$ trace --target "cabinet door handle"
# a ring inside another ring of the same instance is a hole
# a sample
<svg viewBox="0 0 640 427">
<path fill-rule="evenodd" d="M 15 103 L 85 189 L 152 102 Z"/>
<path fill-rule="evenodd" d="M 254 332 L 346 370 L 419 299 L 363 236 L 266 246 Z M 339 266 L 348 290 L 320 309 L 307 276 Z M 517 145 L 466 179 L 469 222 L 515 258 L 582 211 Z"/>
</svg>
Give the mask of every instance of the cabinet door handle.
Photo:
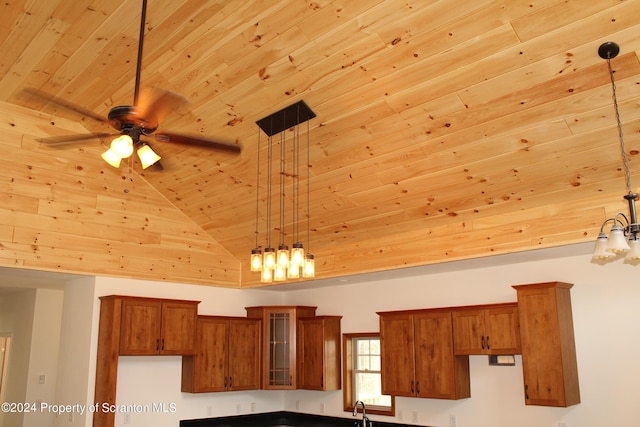
<svg viewBox="0 0 640 427">
<path fill-rule="evenodd" d="M 528 387 L 528 385 L 525 385 L 525 396 L 526 400 L 529 400 Z"/>
<path fill-rule="evenodd" d="M 160 340 L 158 339 L 156 339 L 156 351 L 159 351 L 160 349 Z"/>
<path fill-rule="evenodd" d="M 292 385 L 293 383 L 292 376 L 290 376 L 289 385 Z"/>
<path fill-rule="evenodd" d="M 164 338 L 162 338 L 162 341 L 161 350 L 164 351 L 164 346 L 165 348 L 164 343 Z"/>
<path fill-rule="evenodd" d="M 229 389 L 232 389 L 232 377 L 229 377 Z"/>
<path fill-rule="evenodd" d="M 414 382 L 412 379 L 411 384 L 411 393 L 414 394 Z"/>
<path fill-rule="evenodd" d="M 416 394 L 419 395 L 420 393 L 420 383 L 418 380 L 416 383 Z"/>
<path fill-rule="evenodd" d="M 324 388 L 324 383 L 323 376 L 321 376 L 320 383 L 321 388 Z"/>
<path fill-rule="evenodd" d="M 228 387 L 228 380 L 226 376 L 224 379 L 224 389 L 227 389 Z"/>
<path fill-rule="evenodd" d="M 491 347 L 490 344 L 490 337 L 488 336 L 486 337 L 487 349 L 489 349 L 489 351 Z"/>
<path fill-rule="evenodd" d="M 481 338 L 481 344 L 483 351 L 485 348 L 485 338 L 483 335 Z"/>
</svg>

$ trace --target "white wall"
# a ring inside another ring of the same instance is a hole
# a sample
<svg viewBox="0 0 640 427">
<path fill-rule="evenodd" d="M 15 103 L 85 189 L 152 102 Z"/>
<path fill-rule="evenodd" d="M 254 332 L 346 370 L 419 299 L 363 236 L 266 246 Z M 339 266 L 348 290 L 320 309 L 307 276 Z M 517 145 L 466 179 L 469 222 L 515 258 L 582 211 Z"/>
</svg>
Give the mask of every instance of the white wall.
<svg viewBox="0 0 640 427">
<path fill-rule="evenodd" d="M 4 295 L 0 300 L 0 331 L 11 336 L 11 342 L 6 383 L 6 393 L 4 397 L 6 402 L 25 402 L 29 375 L 29 358 L 31 346 L 31 340 L 33 329 L 33 312 L 35 304 L 36 289 L 31 289 Z M 2 427 L 21 426 L 23 421 L 23 412 L 10 412 L 1 414 Z"/>
<path fill-rule="evenodd" d="M 25 402 L 34 403 L 40 408 L 39 402 L 54 402 L 56 386 L 63 305 L 63 291 L 54 289 L 37 289 L 33 314 L 33 322 L 31 343 Z M 24 413 L 23 427 L 52 427 L 54 422 L 54 414 L 46 411 Z"/>
<path fill-rule="evenodd" d="M 639 268 L 619 262 L 605 266 L 590 264 L 588 256 L 534 262 L 409 278 L 321 289 L 287 292 L 286 304 L 318 304 L 320 314 L 343 314 L 342 333 L 379 331 L 378 319 L 374 312 L 400 309 L 425 308 L 516 301 L 516 295 L 510 285 L 552 281 L 563 281 L 575 284 L 571 291 L 582 404 L 568 408 L 526 407 L 524 401 L 521 357 L 515 367 L 489 367 L 485 356 L 470 356 L 471 382 L 471 398 L 458 401 L 443 401 L 431 399 L 396 398 L 397 421 L 430 426 L 449 426 L 449 414 L 456 414 L 459 427 L 557 427 L 561 421 L 572 427 L 594 427 L 637 424 L 637 382 L 640 378 L 640 365 L 636 362 L 640 349 L 640 289 Z M 324 402 L 328 414 L 339 416 L 350 416 L 341 410 L 341 393 L 286 392 L 285 407 L 292 411 L 297 401 L 302 410 L 319 413 L 320 404 Z M 372 417 L 372 419 L 389 420 L 389 417 Z"/>
<path fill-rule="evenodd" d="M 456 414 L 459 427 L 557 427 L 561 421 L 569 427 L 595 427 L 619 425 L 636 426 L 636 383 L 640 377 L 640 367 L 635 358 L 640 352 L 640 309 L 640 284 L 638 268 L 620 262 L 605 266 L 592 265 L 587 255 L 545 261 L 524 262 L 505 266 L 480 268 L 401 279 L 282 292 L 267 290 L 233 290 L 198 286 L 103 278 L 96 278 L 95 295 L 118 294 L 201 300 L 200 313 L 245 316 L 244 307 L 249 305 L 290 304 L 318 305 L 318 313 L 343 315 L 342 332 L 360 332 L 379 331 L 376 311 L 516 301 L 516 294 L 510 285 L 552 281 L 563 281 L 576 284 L 572 290 L 573 311 L 582 400 L 581 404 L 568 408 L 531 407 L 524 404 L 521 358 L 517 358 L 517 367 L 488 367 L 486 357 L 471 356 L 471 398 L 458 401 L 445 401 L 430 399 L 396 398 L 398 416 L 394 418 L 371 416 L 375 420 L 444 427 L 449 425 L 449 414 Z M 326 414 L 350 418 L 352 414 L 342 411 L 342 392 L 289 391 L 285 392 L 263 391 L 192 395 L 180 392 L 180 357 L 153 357 L 121 357 L 118 378 L 118 404 L 148 405 L 162 403 L 175 405 L 176 412 L 163 414 L 150 411 L 130 414 L 129 424 L 124 424 L 124 413 L 116 416 L 116 426 L 138 426 L 175 427 L 179 420 L 250 412 L 252 402 L 257 412 L 296 409 L 296 403 L 302 412 L 320 413 L 322 403 Z M 93 305 L 91 336 L 89 383 L 86 388 L 92 396 L 98 321 L 99 301 L 94 296 L 92 300 L 78 299 L 77 304 Z M 85 426 L 92 425 L 88 416 Z"/>
</svg>

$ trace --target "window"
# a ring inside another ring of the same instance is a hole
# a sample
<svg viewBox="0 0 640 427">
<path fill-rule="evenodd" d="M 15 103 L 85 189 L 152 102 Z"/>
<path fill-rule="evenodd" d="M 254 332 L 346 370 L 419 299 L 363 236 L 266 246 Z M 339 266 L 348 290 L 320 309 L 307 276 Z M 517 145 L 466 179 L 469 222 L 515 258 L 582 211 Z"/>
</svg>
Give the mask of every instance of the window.
<svg viewBox="0 0 640 427">
<path fill-rule="evenodd" d="M 344 410 L 351 412 L 356 401 L 360 400 L 364 402 L 368 413 L 395 416 L 394 397 L 381 394 L 381 370 L 380 339 L 378 333 L 354 333 L 352 334 L 343 334 L 344 380 L 343 394 L 344 398 Z"/>
</svg>

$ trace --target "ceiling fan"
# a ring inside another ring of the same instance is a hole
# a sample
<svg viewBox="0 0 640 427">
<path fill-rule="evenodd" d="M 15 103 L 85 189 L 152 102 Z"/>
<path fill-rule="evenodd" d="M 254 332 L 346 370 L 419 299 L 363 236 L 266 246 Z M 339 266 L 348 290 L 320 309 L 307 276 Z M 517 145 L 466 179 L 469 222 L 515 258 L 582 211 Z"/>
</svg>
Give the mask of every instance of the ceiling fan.
<svg viewBox="0 0 640 427">
<path fill-rule="evenodd" d="M 187 135 L 178 134 L 171 132 L 156 132 L 161 121 L 169 114 L 188 103 L 185 98 L 174 93 L 155 89 L 151 92 L 147 91 L 141 98 L 140 81 L 147 4 L 147 0 L 142 0 L 142 5 L 133 105 L 125 105 L 113 107 L 106 118 L 62 100 L 47 97 L 48 101 L 52 102 L 98 121 L 109 124 L 119 133 L 95 133 L 71 135 L 39 139 L 39 141 L 51 146 L 79 142 L 84 140 L 105 138 L 115 136 L 108 150 L 102 154 L 102 158 L 112 166 L 118 168 L 122 159 L 130 158 L 135 148 L 143 170 L 152 165 L 161 169 L 160 156 L 153 151 L 148 143 L 140 138 L 154 136 L 156 141 L 196 146 L 238 153 L 241 149 L 240 145 L 219 142 Z M 30 94 L 43 97 L 42 93 L 34 90 L 27 90 Z"/>
</svg>

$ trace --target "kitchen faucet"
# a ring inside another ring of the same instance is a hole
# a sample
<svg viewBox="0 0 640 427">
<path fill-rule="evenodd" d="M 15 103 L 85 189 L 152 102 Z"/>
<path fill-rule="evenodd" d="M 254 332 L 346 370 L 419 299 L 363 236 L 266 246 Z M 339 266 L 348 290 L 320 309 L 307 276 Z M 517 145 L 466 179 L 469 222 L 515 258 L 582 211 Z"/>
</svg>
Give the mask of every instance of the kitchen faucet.
<svg viewBox="0 0 640 427">
<path fill-rule="evenodd" d="M 362 412 L 363 416 L 362 421 L 362 427 L 372 427 L 372 423 L 369 420 L 366 415 L 366 408 L 364 403 L 360 400 L 357 400 L 354 406 L 353 415 L 354 417 L 357 416 L 358 411 L 357 409 L 359 404 L 362 408 Z"/>
</svg>

